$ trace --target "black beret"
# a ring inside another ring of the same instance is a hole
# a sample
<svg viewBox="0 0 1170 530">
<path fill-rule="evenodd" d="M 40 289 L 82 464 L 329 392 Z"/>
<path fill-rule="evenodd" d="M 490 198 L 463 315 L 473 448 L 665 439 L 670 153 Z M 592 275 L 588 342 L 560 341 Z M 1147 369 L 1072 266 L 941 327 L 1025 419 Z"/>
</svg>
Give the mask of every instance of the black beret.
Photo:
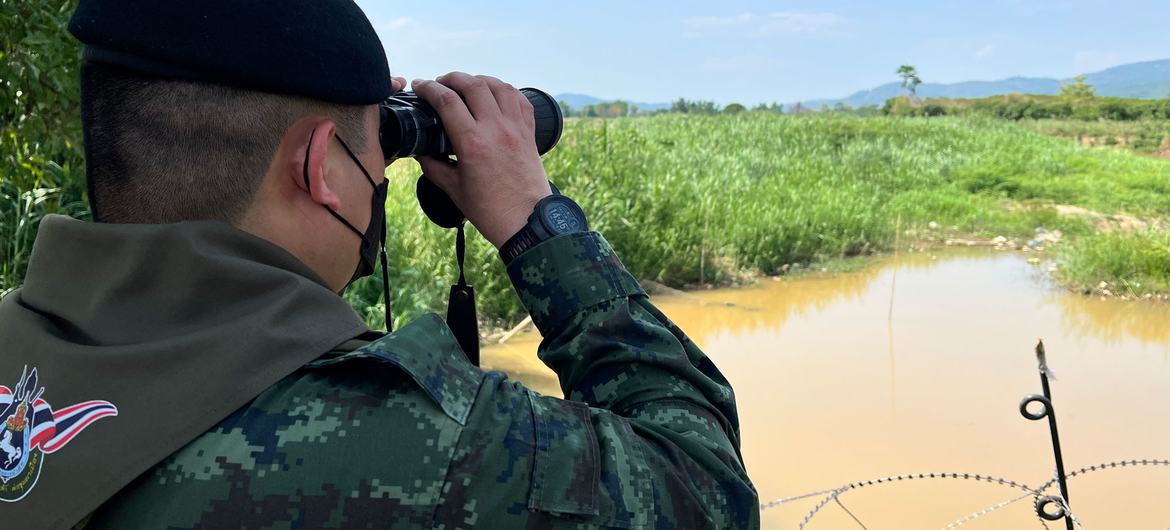
<svg viewBox="0 0 1170 530">
<path fill-rule="evenodd" d="M 366 16 L 352 0 L 81 0 L 69 24 L 69 31 L 85 45 L 83 60 L 112 64 L 162 78 L 193 80 L 267 92 L 290 94 L 341 104 L 375 104 L 390 95 L 392 90 L 388 63 L 380 40 Z"/>
</svg>

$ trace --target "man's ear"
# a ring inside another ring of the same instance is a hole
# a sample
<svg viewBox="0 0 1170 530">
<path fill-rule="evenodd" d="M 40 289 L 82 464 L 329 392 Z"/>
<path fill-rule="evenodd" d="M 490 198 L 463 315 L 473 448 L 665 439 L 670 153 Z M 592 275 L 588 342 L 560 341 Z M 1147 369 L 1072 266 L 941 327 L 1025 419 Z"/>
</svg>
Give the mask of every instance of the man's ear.
<svg viewBox="0 0 1170 530">
<path fill-rule="evenodd" d="M 291 139 L 296 151 L 289 159 L 289 166 L 285 173 L 303 193 L 307 194 L 312 201 L 335 210 L 340 209 L 341 203 L 340 197 L 329 187 L 325 177 L 325 163 L 332 140 L 336 132 L 335 122 L 327 118 L 313 118 L 301 127 L 295 126 L 290 128 L 289 135 L 295 135 Z"/>
</svg>

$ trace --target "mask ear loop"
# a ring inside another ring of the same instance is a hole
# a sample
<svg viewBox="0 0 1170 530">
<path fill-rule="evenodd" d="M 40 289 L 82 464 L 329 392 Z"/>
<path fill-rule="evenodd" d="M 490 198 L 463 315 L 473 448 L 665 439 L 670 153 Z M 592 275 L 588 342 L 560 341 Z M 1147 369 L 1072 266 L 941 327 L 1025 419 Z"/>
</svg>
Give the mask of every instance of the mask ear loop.
<svg viewBox="0 0 1170 530">
<path fill-rule="evenodd" d="M 392 314 L 390 302 L 390 291 L 386 247 L 386 227 L 384 222 L 380 232 L 380 259 L 382 276 L 383 298 L 385 312 L 384 315 L 386 331 L 391 332 L 393 328 Z M 356 156 L 344 141 L 338 136 L 334 136 L 343 147 L 347 154 L 358 166 L 369 183 L 377 190 L 377 185 Z M 358 230 L 350 223 L 331 208 L 325 207 L 328 212 L 360 237 L 363 246 L 371 244 L 363 232 Z M 309 157 L 309 148 L 315 135 L 315 129 L 310 133 L 309 145 L 306 149 L 306 153 L 303 165 L 303 176 L 306 190 L 311 189 L 308 175 Z"/>
<path fill-rule="evenodd" d="M 372 178 L 361 162 L 353 152 L 339 135 L 334 135 L 352 161 L 357 165 L 372 186 L 376 188 L 377 185 Z"/>
<path fill-rule="evenodd" d="M 393 324 L 390 300 L 390 291 L 387 258 L 386 247 L 386 226 L 384 221 L 380 231 L 380 245 L 379 250 L 382 276 L 383 298 L 385 313 L 385 323 L 386 331 L 389 332 L 393 330 Z M 361 162 L 340 136 L 335 136 L 344 149 L 349 157 L 354 161 L 365 176 L 370 184 L 377 190 L 378 186 L 364 167 Z"/>
<path fill-rule="evenodd" d="M 327 206 L 323 206 L 332 216 L 358 235 L 362 242 L 363 247 L 374 243 L 367 239 L 363 232 L 359 230 L 333 209 Z M 309 144 L 306 149 L 306 154 L 303 167 L 303 178 L 307 190 L 311 190 L 308 173 L 309 159 L 309 147 L 315 134 L 315 130 L 311 132 Z M 372 179 L 365 170 L 359 163 L 359 167 L 363 172 L 372 185 Z M 349 152 L 348 146 L 346 148 L 344 142 L 341 142 L 346 151 Z M 352 152 L 349 156 L 353 157 Z M 338 137 L 339 142 L 342 140 Z"/>
</svg>

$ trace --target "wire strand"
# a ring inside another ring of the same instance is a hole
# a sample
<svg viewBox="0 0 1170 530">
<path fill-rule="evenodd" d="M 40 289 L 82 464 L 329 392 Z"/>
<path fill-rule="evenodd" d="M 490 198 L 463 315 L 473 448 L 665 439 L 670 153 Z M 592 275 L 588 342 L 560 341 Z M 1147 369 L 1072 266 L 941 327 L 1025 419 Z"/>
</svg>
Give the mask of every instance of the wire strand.
<svg viewBox="0 0 1170 530">
<path fill-rule="evenodd" d="M 831 502 L 835 502 L 860 525 L 865 528 L 864 524 L 840 502 L 839 497 L 847 491 L 878 485 L 913 480 L 944 479 L 978 481 L 1006 486 L 1024 491 L 1024 494 L 973 513 L 957 520 L 943 530 L 949 530 L 977 518 L 1029 497 L 1037 499 L 1048 489 L 1059 481 L 1055 475 L 1035 489 L 1017 481 L 995 476 L 981 474 L 946 472 L 933 472 L 895 475 L 850 483 L 837 488 L 821 490 L 794 496 L 777 499 L 760 505 L 761 511 L 777 507 L 800 500 L 821 496 L 821 500 L 808 512 L 800 524 L 798 529 L 803 530 L 820 511 Z M 1107 469 L 1152 466 L 1170 466 L 1170 459 L 1133 459 L 1108 462 L 1080 468 L 1067 473 L 1064 478 L 1068 479 Z M 1060 501 L 1062 510 L 1075 526 L 1083 530 L 1084 526 L 1062 497 L 1056 496 Z M 1048 529 L 1047 523 L 1037 517 L 1043 526 Z"/>
</svg>

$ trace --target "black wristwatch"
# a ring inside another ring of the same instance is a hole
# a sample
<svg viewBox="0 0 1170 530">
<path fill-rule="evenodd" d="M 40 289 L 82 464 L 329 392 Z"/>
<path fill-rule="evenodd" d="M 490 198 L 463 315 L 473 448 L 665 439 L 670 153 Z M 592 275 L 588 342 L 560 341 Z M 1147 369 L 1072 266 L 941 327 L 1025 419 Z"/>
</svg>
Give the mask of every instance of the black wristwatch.
<svg viewBox="0 0 1170 530">
<path fill-rule="evenodd" d="M 506 266 L 524 252 L 542 242 L 562 234 L 588 231 L 588 223 L 583 210 L 572 200 L 562 195 L 556 194 L 544 198 L 537 203 L 525 226 L 501 246 L 499 253 Z"/>
</svg>

